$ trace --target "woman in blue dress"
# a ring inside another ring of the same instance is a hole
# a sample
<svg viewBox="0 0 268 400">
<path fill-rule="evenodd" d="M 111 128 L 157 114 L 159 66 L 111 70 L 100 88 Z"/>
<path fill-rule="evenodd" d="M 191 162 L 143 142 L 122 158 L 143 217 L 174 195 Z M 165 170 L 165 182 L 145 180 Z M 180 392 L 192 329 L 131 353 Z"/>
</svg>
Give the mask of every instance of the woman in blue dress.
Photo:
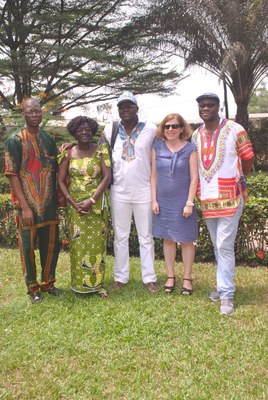
<svg viewBox="0 0 268 400">
<path fill-rule="evenodd" d="M 191 134 L 191 128 L 183 118 L 178 114 L 168 114 L 158 126 L 157 133 L 157 137 L 153 145 L 152 154 L 152 171 L 151 180 L 152 200 L 153 222 L 153 235 L 158 238 L 163 239 L 163 249 L 167 272 L 167 280 L 164 287 L 165 292 L 169 293 L 173 292 L 175 285 L 175 264 L 177 243 L 181 243 L 182 255 L 184 270 L 181 294 L 191 295 L 193 293 L 192 284 L 192 267 L 195 255 L 195 247 L 194 242 L 197 237 L 197 217 L 194 203 L 198 182 L 198 171 L 196 149 L 194 144 L 187 141 Z"/>
</svg>

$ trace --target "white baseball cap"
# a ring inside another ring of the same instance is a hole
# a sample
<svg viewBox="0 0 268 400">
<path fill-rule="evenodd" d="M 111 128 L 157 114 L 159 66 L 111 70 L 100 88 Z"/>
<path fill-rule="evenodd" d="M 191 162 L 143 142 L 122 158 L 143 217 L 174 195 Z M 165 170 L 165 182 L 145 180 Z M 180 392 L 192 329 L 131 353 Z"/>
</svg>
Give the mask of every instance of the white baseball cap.
<svg viewBox="0 0 268 400">
<path fill-rule="evenodd" d="M 137 107 L 137 100 L 133 93 L 128 91 L 123 92 L 121 95 L 120 95 L 118 99 L 117 104 L 118 105 L 123 102 L 128 101 L 129 101 L 136 105 Z"/>
</svg>

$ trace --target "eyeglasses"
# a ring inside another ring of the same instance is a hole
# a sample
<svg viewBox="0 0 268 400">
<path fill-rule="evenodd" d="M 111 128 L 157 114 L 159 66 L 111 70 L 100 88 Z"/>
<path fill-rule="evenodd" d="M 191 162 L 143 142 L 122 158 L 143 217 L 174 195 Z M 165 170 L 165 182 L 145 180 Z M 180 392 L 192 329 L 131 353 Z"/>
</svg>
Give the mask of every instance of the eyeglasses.
<svg viewBox="0 0 268 400">
<path fill-rule="evenodd" d="M 41 115 L 42 113 L 42 111 L 40 110 L 34 110 L 32 111 L 24 111 L 24 114 L 30 115 L 31 116 L 35 114 L 37 115 Z"/>
<path fill-rule="evenodd" d="M 170 128 L 175 129 L 177 129 L 184 126 L 180 124 L 165 124 L 164 127 L 165 130 L 169 130 Z"/>
<path fill-rule="evenodd" d="M 85 132 L 86 133 L 91 133 L 91 129 L 89 127 L 87 128 L 81 128 L 77 129 L 76 134 L 81 134 Z"/>
<path fill-rule="evenodd" d="M 214 107 L 219 104 L 217 103 L 202 103 L 204 104 L 199 104 L 198 106 L 200 109 L 209 108 L 209 109 Z"/>
</svg>

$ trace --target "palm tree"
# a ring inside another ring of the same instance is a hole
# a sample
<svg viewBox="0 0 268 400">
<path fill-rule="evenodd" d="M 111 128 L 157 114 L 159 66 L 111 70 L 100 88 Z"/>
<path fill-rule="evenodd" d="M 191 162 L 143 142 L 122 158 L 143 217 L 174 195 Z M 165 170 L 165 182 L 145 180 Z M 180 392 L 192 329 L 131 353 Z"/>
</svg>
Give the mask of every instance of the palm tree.
<svg viewBox="0 0 268 400">
<path fill-rule="evenodd" d="M 147 42 L 151 49 L 164 48 L 172 54 L 176 54 L 184 58 L 186 67 L 193 65 L 198 65 L 208 70 L 223 80 L 229 87 L 234 97 L 237 107 L 236 121 L 248 129 L 248 113 L 247 109 L 250 98 L 254 90 L 267 75 L 268 63 L 268 0 L 155 0 L 150 2 L 145 16 L 137 18 L 133 21 L 138 32 L 150 38 Z"/>
</svg>

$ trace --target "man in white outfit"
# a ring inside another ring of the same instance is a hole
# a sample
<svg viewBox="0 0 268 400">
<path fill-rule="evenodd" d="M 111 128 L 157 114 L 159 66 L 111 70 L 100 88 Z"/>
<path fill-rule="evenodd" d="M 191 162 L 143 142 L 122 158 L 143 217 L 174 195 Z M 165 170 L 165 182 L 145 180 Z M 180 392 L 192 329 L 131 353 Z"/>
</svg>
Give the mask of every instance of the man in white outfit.
<svg viewBox="0 0 268 400">
<path fill-rule="evenodd" d="M 118 108 L 120 119 L 116 138 L 112 152 L 113 176 L 113 183 L 111 187 L 111 204 L 112 218 L 114 233 L 114 251 L 115 255 L 114 274 L 114 288 L 119 289 L 126 285 L 129 279 L 129 239 L 132 215 L 133 214 L 138 235 L 142 274 L 142 278 L 145 288 L 152 293 L 159 292 L 159 287 L 156 282 L 157 278 L 154 271 L 154 244 L 152 234 L 152 219 L 151 202 L 150 179 L 151 170 L 150 157 L 151 147 L 155 136 L 156 126 L 152 124 L 140 121 L 138 117 L 138 107 L 136 97 L 130 92 L 124 92 L 118 99 Z M 112 124 L 105 128 L 104 135 L 111 145 L 112 129 Z"/>
</svg>

